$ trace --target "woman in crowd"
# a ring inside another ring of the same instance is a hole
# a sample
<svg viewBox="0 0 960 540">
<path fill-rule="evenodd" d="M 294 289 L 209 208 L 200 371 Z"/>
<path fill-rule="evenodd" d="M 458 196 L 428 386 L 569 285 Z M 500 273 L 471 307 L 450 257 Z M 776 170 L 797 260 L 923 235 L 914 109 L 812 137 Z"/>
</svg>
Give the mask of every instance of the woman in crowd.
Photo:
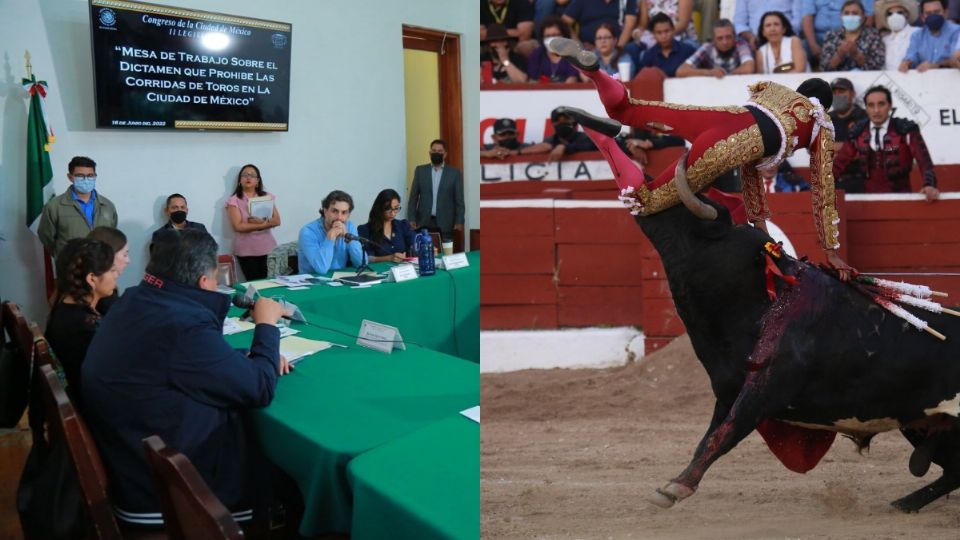
<svg viewBox="0 0 960 540">
<path fill-rule="evenodd" d="M 370 210 L 368 222 L 358 227 L 359 236 L 371 240 L 374 244 L 368 244 L 364 246 L 371 262 L 387 261 L 392 262 L 402 262 L 407 252 L 408 247 L 412 246 L 414 233 L 412 229 L 406 220 L 396 218 L 401 209 L 401 202 L 400 195 L 392 189 L 384 189 L 377 196 Z"/>
<path fill-rule="evenodd" d="M 246 279 L 250 281 L 267 278 L 267 255 L 278 245 L 270 229 L 278 226 L 282 223 L 275 202 L 275 196 L 265 191 L 260 171 L 255 165 L 247 164 L 242 167 L 238 175 L 235 191 L 226 201 L 226 209 L 231 224 L 236 234 L 234 240 L 234 253 Z M 267 197 L 274 202 L 272 214 L 269 220 L 250 216 L 250 199 Z"/>
<path fill-rule="evenodd" d="M 100 226 L 95 228 L 87 235 L 87 239 L 100 241 L 110 246 L 114 253 L 114 264 L 117 274 L 117 279 L 121 276 L 128 265 L 130 261 L 128 241 L 124 233 L 118 229 L 106 226 Z M 112 294 L 104 298 L 99 302 L 97 310 L 104 316 L 110 308 L 119 298 L 119 288 L 117 287 Z"/>
<path fill-rule="evenodd" d="M 827 33 L 824 39 L 821 56 L 821 68 L 826 71 L 882 70 L 885 62 L 885 47 L 879 32 L 874 28 L 865 26 L 865 10 L 860 0 L 848 0 L 843 4 L 841 12 L 842 28 L 833 30 Z"/>
<path fill-rule="evenodd" d="M 531 83 L 570 83 L 577 82 L 579 78 L 579 73 L 569 62 L 554 54 L 549 52 L 544 43 L 551 39 L 558 37 L 571 38 L 571 33 L 569 27 L 559 16 L 549 16 L 544 18 L 541 29 L 541 45 L 530 55 L 527 74 Z"/>
<path fill-rule="evenodd" d="M 80 399 L 81 367 L 88 347 L 103 315 L 98 306 L 101 300 L 115 293 L 118 274 L 114 250 L 105 242 L 83 238 L 69 240 L 56 260 L 58 295 L 54 303 L 48 319 L 45 335 L 64 370 L 71 398 Z"/>
<path fill-rule="evenodd" d="M 763 15 L 758 32 L 758 41 L 759 47 L 756 54 L 757 73 L 769 74 L 774 73 L 800 73 L 809 71 L 806 55 L 803 49 L 801 40 L 795 36 L 791 23 L 783 13 L 778 11 L 771 11 Z"/>
<path fill-rule="evenodd" d="M 600 69 L 606 72 L 615 78 L 620 79 L 618 63 L 625 62 L 629 63 L 630 67 L 628 78 L 622 82 L 627 82 L 634 76 L 636 69 L 634 62 L 628 54 L 623 54 L 616 45 L 616 35 L 615 30 L 611 24 L 603 23 L 597 29 L 595 36 L 595 51 L 598 57 Z M 582 76 L 584 82 L 590 82 L 586 76 Z"/>
</svg>

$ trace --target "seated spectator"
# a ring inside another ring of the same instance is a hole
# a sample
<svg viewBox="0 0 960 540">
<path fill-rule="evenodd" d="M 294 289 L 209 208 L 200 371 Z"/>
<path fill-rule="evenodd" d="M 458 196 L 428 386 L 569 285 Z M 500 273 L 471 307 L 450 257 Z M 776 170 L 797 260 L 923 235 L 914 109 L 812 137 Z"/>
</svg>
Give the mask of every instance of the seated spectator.
<svg viewBox="0 0 960 540">
<path fill-rule="evenodd" d="M 801 10 L 801 27 L 811 62 L 820 60 L 824 41 L 828 32 L 843 29 L 842 12 L 846 0 L 803 0 Z M 874 11 L 874 0 L 866 0 L 863 4 L 865 19 L 864 26 L 873 27 Z"/>
<path fill-rule="evenodd" d="M 94 229 L 87 235 L 87 239 L 99 241 L 109 245 L 114 254 L 114 268 L 117 274 L 117 279 L 121 276 L 130 262 L 129 247 L 125 234 L 121 231 L 112 227 L 100 226 Z M 101 299 L 97 308 L 101 315 L 106 315 L 108 311 L 119 298 L 119 287 L 116 287 L 114 291 L 108 296 Z"/>
<path fill-rule="evenodd" d="M 240 169 L 235 190 L 225 203 L 226 209 L 230 223 L 235 233 L 233 245 L 233 252 L 246 280 L 259 280 L 267 277 L 267 256 L 278 245 L 270 229 L 280 226 L 281 222 L 274 195 L 265 191 L 262 177 L 259 168 L 252 164 L 247 164 Z M 254 217 L 250 215 L 250 199 L 267 197 L 274 202 L 273 213 L 270 219 Z"/>
<path fill-rule="evenodd" d="M 164 211 L 169 221 L 154 232 L 151 243 L 155 240 L 160 231 L 167 230 L 181 231 L 187 229 L 207 230 L 203 224 L 186 220 L 189 212 L 186 198 L 177 192 L 167 197 Z"/>
<path fill-rule="evenodd" d="M 81 365 L 103 315 L 99 310 L 99 301 L 115 293 L 118 274 L 114 261 L 114 251 L 104 242 L 87 239 L 71 239 L 65 245 L 56 261 L 57 273 L 57 297 L 52 307 L 44 333 L 64 371 L 67 382 L 67 390 L 73 400 L 81 398 Z"/>
<path fill-rule="evenodd" d="M 518 140 L 516 123 L 513 119 L 507 118 L 500 118 L 494 124 L 492 137 L 494 142 L 484 146 L 480 153 L 481 158 L 493 158 L 502 159 L 512 156 L 530 153 L 528 149 L 531 145 Z"/>
<path fill-rule="evenodd" d="M 178 234 L 168 230 L 159 235 L 141 284 L 130 288 L 110 316 L 104 319 L 90 345 L 82 370 L 84 412 L 106 466 L 117 519 L 134 527 L 161 526 L 163 521 L 154 485 L 144 457 L 142 438 L 155 434 L 187 456 L 220 501 L 233 510 L 255 506 L 254 520 L 263 505 L 253 505 L 269 487 L 255 483 L 269 464 L 262 459 L 246 428 L 245 410 L 266 407 L 273 399 L 278 375 L 290 370 L 279 351 L 279 331 L 275 325 L 282 314 L 281 305 L 264 297 L 258 300 L 251 312 L 256 325 L 249 351 L 232 348 L 224 339 L 221 328 L 231 302 L 229 296 L 217 292 L 217 244 L 209 234 L 198 230 L 185 230 Z"/>
<path fill-rule="evenodd" d="M 592 49 L 597 28 L 602 24 L 606 23 L 615 28 L 618 35 L 616 46 L 622 50 L 630 40 L 631 34 L 637 23 L 638 6 L 636 0 L 624 0 L 625 4 L 621 6 L 621 1 L 597 0 L 571 0 L 564 12 L 563 19 L 571 28 L 575 24 L 579 24 L 579 40 Z"/>
<path fill-rule="evenodd" d="M 760 40 L 761 31 L 754 35 L 753 29 L 762 28 L 762 18 L 771 11 L 775 11 L 785 14 L 785 18 L 789 21 L 791 28 L 799 27 L 801 23 L 801 12 L 804 0 L 736 0 L 735 5 L 734 22 L 737 34 L 755 48 L 762 44 Z"/>
<path fill-rule="evenodd" d="M 913 25 L 918 15 L 918 8 L 916 0 L 879 0 L 876 5 L 876 15 L 877 27 L 881 32 L 885 50 L 885 57 L 884 70 L 894 71 L 898 69 L 908 50 L 912 35 L 920 29 Z"/>
<path fill-rule="evenodd" d="M 568 61 L 555 54 L 551 53 L 543 43 L 556 37 L 571 37 L 570 29 L 564 21 L 557 17 L 548 17 L 543 21 L 541 45 L 530 55 L 527 70 L 529 81 L 536 83 L 570 83 L 578 81 L 579 73 Z"/>
<path fill-rule="evenodd" d="M 795 36 L 790 22 L 782 12 L 768 12 L 761 18 L 761 25 L 758 30 L 760 46 L 756 54 L 757 73 L 767 74 L 776 73 L 800 73 L 810 71 L 800 39 Z"/>
<path fill-rule="evenodd" d="M 936 178 L 931 158 L 917 124 L 907 119 L 891 117 L 892 99 L 889 89 L 882 86 L 875 86 L 867 90 L 864 99 L 869 120 L 857 124 L 851 132 L 850 137 L 835 155 L 833 175 L 838 179 L 845 179 L 845 183 L 836 186 L 852 193 L 871 193 L 910 192 L 910 172 L 915 161 L 920 169 L 923 180 L 921 191 L 929 202 L 939 198 Z"/>
<path fill-rule="evenodd" d="M 733 23 L 727 19 L 720 19 L 713 26 L 713 41 L 704 44 L 678 68 L 676 73 L 676 77 L 709 76 L 721 78 L 728 74 L 745 74 L 754 73 L 755 65 L 752 52 L 747 42 L 735 35 Z"/>
<path fill-rule="evenodd" d="M 595 36 L 596 51 L 599 62 L 599 68 L 619 80 L 621 79 L 620 72 L 620 64 L 624 63 L 629 67 L 627 77 L 624 82 L 630 81 L 636 73 L 636 65 L 630 56 L 624 53 L 616 47 L 615 42 L 616 38 L 614 29 L 611 25 L 603 23 L 599 26 Z M 589 82 L 588 78 L 582 76 L 584 82 Z"/>
<path fill-rule="evenodd" d="M 842 29 L 832 30 L 826 34 L 823 43 L 821 65 L 822 69 L 829 71 L 878 70 L 883 68 L 885 57 L 885 51 L 883 43 L 878 31 L 873 28 L 864 26 L 865 18 L 863 6 L 859 0 L 845 0 L 842 10 Z"/>
<path fill-rule="evenodd" d="M 380 262 L 385 261 L 398 263 L 403 262 L 409 248 L 413 246 L 414 232 L 406 220 L 396 219 L 402 207 L 400 196 L 397 192 L 391 189 L 385 189 L 380 192 L 373 203 L 369 214 L 368 223 L 358 226 L 358 236 L 371 240 L 372 244 L 366 244 L 364 248 L 368 255 L 370 262 Z"/>
<path fill-rule="evenodd" d="M 676 30 L 676 38 L 687 42 L 695 47 L 699 45 L 695 26 L 692 19 L 694 4 L 693 0 L 638 0 L 639 6 L 639 22 L 632 34 L 634 41 L 642 43 L 647 48 L 654 46 L 656 42 L 652 32 L 647 29 L 650 19 L 659 13 L 665 13 L 670 17 Z"/>
<path fill-rule="evenodd" d="M 486 37 L 481 42 L 485 49 L 481 54 L 481 62 L 491 62 L 492 78 L 494 83 L 522 83 L 527 82 L 528 78 L 526 71 L 526 60 L 512 49 L 516 39 L 507 34 L 505 28 L 498 24 L 492 24 L 487 28 Z"/>
<path fill-rule="evenodd" d="M 554 131 L 554 135 L 547 137 L 544 141 L 526 148 L 525 153 L 542 153 L 549 152 L 548 161 L 557 161 L 567 154 L 586 151 L 597 151 L 596 146 L 585 133 L 578 131 L 578 125 L 572 117 L 563 113 L 558 108 L 551 111 L 551 120 Z"/>
<path fill-rule="evenodd" d="M 945 19 L 946 5 L 942 0 L 921 0 L 921 11 L 924 28 L 913 34 L 906 54 L 900 65 L 899 70 L 905 72 L 912 68 L 916 68 L 920 72 L 924 72 L 929 69 L 944 67 L 955 67 L 957 62 L 953 55 L 956 50 L 957 43 L 960 32 L 960 25 Z"/>
<path fill-rule="evenodd" d="M 808 182 L 799 175 L 795 173 L 789 162 L 784 160 L 777 169 L 757 169 L 763 179 L 765 191 L 770 192 L 791 192 L 810 191 L 811 187 Z"/>
<path fill-rule="evenodd" d="M 359 241 L 348 241 L 343 237 L 347 234 L 358 236 L 357 227 L 348 219 L 354 207 L 353 200 L 349 194 L 339 190 L 333 190 L 322 201 L 321 217 L 306 225 L 300 230 L 298 245 L 298 261 L 299 271 L 303 273 L 323 273 L 344 268 L 350 265 L 359 267 L 362 263 L 362 247 Z"/>
<path fill-rule="evenodd" d="M 845 78 L 836 78 L 831 83 L 831 88 L 833 92 L 833 105 L 829 114 L 834 125 L 834 140 L 838 147 L 849 138 L 849 131 L 858 123 L 867 118 L 866 111 L 856 103 L 856 94 L 852 82 Z"/>
<path fill-rule="evenodd" d="M 534 29 L 534 7 L 532 2 L 528 0 L 480 0 L 480 31 L 481 41 L 485 38 L 491 25 L 502 25 L 506 30 L 507 34 L 518 41 L 517 52 L 524 57 L 529 56 L 530 52 L 537 46 L 537 42 L 533 39 Z"/>
<path fill-rule="evenodd" d="M 649 27 L 657 40 L 657 44 L 644 52 L 639 65 L 640 68 L 655 67 L 661 69 L 667 77 L 675 77 L 678 68 L 697 50 L 691 45 L 680 41 L 674 38 L 674 29 L 672 20 L 665 13 L 660 13 L 651 18 Z"/>
</svg>

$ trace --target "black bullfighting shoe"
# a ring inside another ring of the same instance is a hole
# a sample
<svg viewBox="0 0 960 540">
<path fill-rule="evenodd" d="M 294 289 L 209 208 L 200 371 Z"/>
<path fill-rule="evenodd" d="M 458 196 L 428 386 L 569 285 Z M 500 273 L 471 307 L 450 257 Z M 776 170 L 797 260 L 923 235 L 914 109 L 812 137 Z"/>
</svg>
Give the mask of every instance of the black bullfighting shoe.
<svg viewBox="0 0 960 540">
<path fill-rule="evenodd" d="M 621 123 L 612 119 L 595 116 L 581 109 L 573 107 L 562 106 L 557 108 L 555 112 L 566 115 L 573 119 L 580 125 L 603 134 L 612 138 L 616 137 L 620 134 L 622 127 Z"/>
<path fill-rule="evenodd" d="M 572 39 L 560 37 L 556 37 L 551 40 L 547 46 L 548 50 L 566 59 L 575 66 L 586 71 L 597 71 L 599 68 L 599 63 L 597 55 L 593 52 L 584 49 L 580 43 Z"/>
</svg>

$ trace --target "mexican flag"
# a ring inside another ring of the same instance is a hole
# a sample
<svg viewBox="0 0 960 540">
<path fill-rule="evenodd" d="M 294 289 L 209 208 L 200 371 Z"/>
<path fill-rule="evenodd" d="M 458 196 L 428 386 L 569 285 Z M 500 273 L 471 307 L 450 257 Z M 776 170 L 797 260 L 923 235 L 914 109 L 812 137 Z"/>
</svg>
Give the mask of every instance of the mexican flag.
<svg viewBox="0 0 960 540">
<path fill-rule="evenodd" d="M 27 202 L 26 225 L 35 232 L 44 206 L 54 195 L 52 180 L 53 174 L 49 154 L 51 145 L 56 140 L 48 123 L 43 100 L 46 96 L 47 86 L 45 81 L 37 81 L 35 76 L 31 74 L 29 79 L 22 79 L 23 88 L 30 94 L 30 107 L 27 134 Z"/>
</svg>

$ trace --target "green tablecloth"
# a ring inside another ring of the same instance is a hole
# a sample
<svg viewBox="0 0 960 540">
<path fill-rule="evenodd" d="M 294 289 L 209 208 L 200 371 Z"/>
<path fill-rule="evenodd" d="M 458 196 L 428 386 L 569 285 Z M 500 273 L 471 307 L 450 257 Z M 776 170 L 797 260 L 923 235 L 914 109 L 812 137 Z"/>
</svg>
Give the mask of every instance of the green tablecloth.
<svg viewBox="0 0 960 540">
<path fill-rule="evenodd" d="M 302 331 L 298 336 L 348 345 L 349 349 L 331 348 L 301 360 L 294 372 L 280 379 L 273 404 L 255 412 L 253 417 L 259 440 L 268 458 L 284 470 L 299 484 L 307 508 L 299 531 L 306 536 L 327 532 L 349 532 L 351 523 L 352 497 L 346 474 L 347 463 L 359 454 L 424 427 L 459 411 L 479 404 L 479 365 L 424 348 L 409 345 L 406 351 L 395 351 L 389 355 L 355 345 L 355 339 L 335 332 L 302 325 L 294 325 Z M 307 312 L 308 321 L 350 334 L 357 332 L 354 328 Z M 249 347 L 252 332 L 246 332 L 226 337 L 234 347 Z"/>
<path fill-rule="evenodd" d="M 480 363 L 479 327 L 480 251 L 467 253 L 470 266 L 450 271 L 438 270 L 435 275 L 400 283 L 386 283 L 360 288 L 317 285 L 301 291 L 292 291 L 285 288 L 266 289 L 261 293 L 267 296 L 281 295 L 304 310 L 351 325 L 356 333 L 362 320 L 367 319 L 397 327 L 405 341 L 421 344 L 425 347 Z M 372 263 L 372 267 L 379 272 L 387 271 L 391 263 Z"/>
<path fill-rule="evenodd" d="M 475 540 L 480 536 L 480 460 L 479 455 L 480 433 L 479 424 L 458 414 L 365 453 L 350 462 L 348 471 L 354 492 L 353 540 L 407 539 L 411 540 L 454 539 Z"/>
</svg>

